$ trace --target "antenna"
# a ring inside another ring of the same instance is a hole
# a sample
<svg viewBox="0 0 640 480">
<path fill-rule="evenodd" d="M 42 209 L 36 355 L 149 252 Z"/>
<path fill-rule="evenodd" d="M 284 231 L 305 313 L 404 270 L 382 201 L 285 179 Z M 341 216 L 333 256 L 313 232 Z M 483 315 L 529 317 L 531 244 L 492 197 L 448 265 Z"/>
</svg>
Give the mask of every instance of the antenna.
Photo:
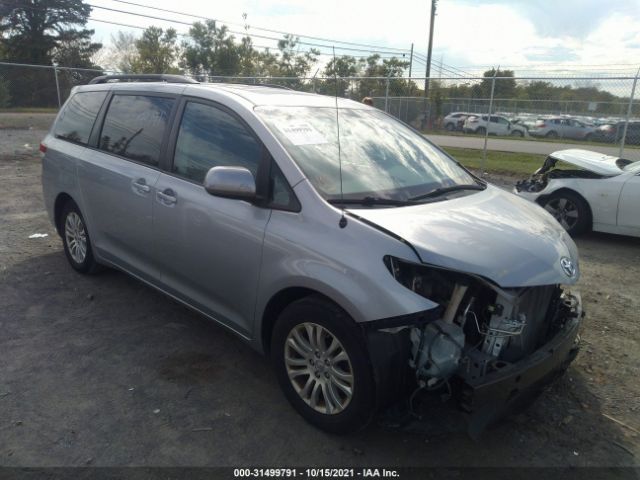
<svg viewBox="0 0 640 480">
<path fill-rule="evenodd" d="M 340 133 L 339 120 L 338 95 L 338 86 L 337 65 L 335 51 L 335 47 L 332 47 L 333 52 L 335 89 L 335 104 L 336 116 L 337 136 L 338 152 L 339 170 L 340 194 L 342 214 L 339 223 L 339 227 L 344 229 L 347 225 L 347 220 L 345 216 L 343 199 L 344 201 L 341 155 Z"/>
</svg>

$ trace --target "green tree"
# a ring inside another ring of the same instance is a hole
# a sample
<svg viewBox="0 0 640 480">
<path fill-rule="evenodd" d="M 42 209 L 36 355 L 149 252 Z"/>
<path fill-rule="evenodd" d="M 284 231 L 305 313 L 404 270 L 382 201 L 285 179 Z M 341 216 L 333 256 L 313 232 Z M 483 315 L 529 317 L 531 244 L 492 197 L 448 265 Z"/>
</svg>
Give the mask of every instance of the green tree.
<svg viewBox="0 0 640 480">
<path fill-rule="evenodd" d="M 236 44 L 234 35 L 230 35 L 226 26 L 218 28 L 216 22 L 212 20 L 194 23 L 189 32 L 189 40 L 183 44 L 184 53 L 181 64 L 193 74 L 220 75 L 237 75 L 243 70 L 251 71 L 253 56 L 253 50 L 250 39 L 243 40 L 240 46 Z"/>
<path fill-rule="evenodd" d="M 372 97 L 377 96 L 385 96 L 387 89 L 387 78 L 389 78 L 389 92 L 390 96 L 400 96 L 409 94 L 417 89 L 414 82 L 405 80 L 401 78 L 409 64 L 409 62 L 393 57 L 386 59 L 381 59 L 380 55 L 376 54 L 368 57 L 365 61 L 363 75 L 366 77 L 379 77 L 375 79 L 363 79 L 360 83 L 360 97 L 368 96 Z"/>
<path fill-rule="evenodd" d="M 311 69 L 317 62 L 320 52 L 316 49 L 311 49 L 301 54 L 299 52 L 299 38 L 292 35 L 286 34 L 283 39 L 278 41 L 279 58 L 277 75 L 287 77 L 296 77 L 300 78 L 309 76 Z M 291 86 L 295 88 L 296 84 Z"/>
<path fill-rule="evenodd" d="M 88 67 L 93 65 L 90 60 L 93 54 L 101 48 L 100 44 L 91 42 L 92 30 L 84 28 L 89 18 L 91 7 L 81 0 L 2 0 L 0 12 L 0 30 L 5 58 L 10 62 L 50 65 L 54 62 L 73 62 L 64 66 Z M 27 70 L 14 68 L 7 74 L 14 105 L 25 106 L 52 106 L 57 104 L 57 95 L 51 72 L 40 70 Z"/>
<path fill-rule="evenodd" d="M 176 67 L 176 63 L 179 57 L 179 48 L 177 42 L 177 33 L 175 29 L 169 27 L 166 31 L 159 27 L 151 26 L 144 31 L 141 37 L 135 41 L 135 44 L 137 52 L 131 62 L 132 70 L 137 73 L 180 73 L 180 70 Z"/>
<path fill-rule="evenodd" d="M 56 64 L 63 66 L 78 67 L 78 70 L 59 69 L 58 74 L 58 84 L 61 91 L 61 98 L 63 102 L 69 95 L 71 90 L 74 86 L 86 84 L 93 78 L 102 74 L 100 67 L 94 64 L 93 59 L 93 53 L 100 48 L 100 44 L 92 44 L 88 39 L 74 39 L 67 42 L 64 42 L 54 49 L 53 57 Z"/>
<path fill-rule="evenodd" d="M 326 77 L 324 81 L 318 81 L 314 80 L 315 85 L 314 90 L 318 93 L 332 95 L 336 95 L 336 82 L 335 77 L 338 77 L 338 95 L 344 97 L 348 97 L 347 90 L 352 86 L 353 82 L 340 80 L 340 78 L 350 77 L 354 77 L 359 75 L 362 63 L 357 61 L 355 57 L 345 55 L 330 60 L 323 70 L 322 76 Z"/>
<path fill-rule="evenodd" d="M 511 70 L 497 70 L 493 68 L 492 69 L 484 72 L 483 76 L 484 78 L 481 83 L 482 92 L 488 98 L 491 94 L 491 87 L 494 75 L 497 77 L 510 77 L 508 78 L 499 78 L 495 80 L 494 98 L 512 98 L 515 96 L 516 88 L 516 82 L 514 76 L 514 72 Z"/>
</svg>

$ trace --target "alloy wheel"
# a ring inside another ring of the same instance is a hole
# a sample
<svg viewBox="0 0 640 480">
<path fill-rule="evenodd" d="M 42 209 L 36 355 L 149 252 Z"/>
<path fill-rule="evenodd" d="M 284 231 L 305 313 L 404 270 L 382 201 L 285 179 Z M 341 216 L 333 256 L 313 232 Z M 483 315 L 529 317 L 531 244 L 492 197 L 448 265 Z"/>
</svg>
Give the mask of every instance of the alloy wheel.
<svg viewBox="0 0 640 480">
<path fill-rule="evenodd" d="M 570 199 L 560 197 L 550 200 L 545 206 L 546 210 L 553 215 L 556 220 L 562 225 L 564 229 L 568 231 L 575 227 L 578 222 L 579 216 L 578 208 Z"/>
<path fill-rule="evenodd" d="M 85 228 L 81 217 L 75 212 L 70 212 L 67 216 L 65 222 L 65 239 L 71 256 L 74 261 L 79 264 L 83 263 L 86 257 L 87 251 L 87 238 Z"/>
<path fill-rule="evenodd" d="M 354 376 L 352 364 L 348 354 L 341 343 L 326 327 L 310 322 L 306 322 L 297 325 L 289 332 L 285 344 L 284 360 L 288 377 L 295 390 L 303 401 L 316 411 L 324 414 L 333 415 L 340 413 L 345 409 L 353 398 L 354 382 Z"/>
</svg>

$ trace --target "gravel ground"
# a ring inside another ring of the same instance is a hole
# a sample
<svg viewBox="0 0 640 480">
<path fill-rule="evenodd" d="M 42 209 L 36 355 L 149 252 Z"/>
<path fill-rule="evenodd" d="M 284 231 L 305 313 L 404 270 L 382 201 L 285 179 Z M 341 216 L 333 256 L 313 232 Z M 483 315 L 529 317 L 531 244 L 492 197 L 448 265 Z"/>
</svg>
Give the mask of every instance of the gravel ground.
<svg viewBox="0 0 640 480">
<path fill-rule="evenodd" d="M 22 142 L 37 146 L 42 136 L 40 130 L 0 130 L 0 173 L 4 195 L 0 207 L 0 408 L 0 465 L 11 466 L 187 466 L 259 465 L 530 466 L 638 466 L 640 418 L 640 332 L 637 313 L 640 309 L 640 239 L 600 234 L 588 234 L 577 240 L 581 255 L 582 278 L 580 285 L 587 314 L 582 331 L 583 349 L 565 376 L 549 388 L 526 412 L 505 420 L 474 443 L 456 424 L 447 408 L 435 404 L 428 419 L 398 430 L 374 424 L 358 434 L 341 437 L 327 435 L 306 424 L 286 403 L 268 363 L 234 336 L 150 288 L 114 270 L 90 277 L 78 275 L 67 264 L 60 242 L 43 209 L 40 187 L 40 163 L 38 155 L 23 149 Z M 501 177 L 491 179 L 507 187 L 512 178 Z M 28 239 L 32 233 L 47 233 L 48 237 Z"/>
</svg>

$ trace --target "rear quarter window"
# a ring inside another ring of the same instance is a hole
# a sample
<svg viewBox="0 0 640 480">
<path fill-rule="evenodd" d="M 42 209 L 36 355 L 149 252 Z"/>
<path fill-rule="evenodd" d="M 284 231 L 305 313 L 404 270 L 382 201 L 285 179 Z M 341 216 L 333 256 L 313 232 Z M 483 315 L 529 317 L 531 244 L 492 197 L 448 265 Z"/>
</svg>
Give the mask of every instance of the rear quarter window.
<svg viewBox="0 0 640 480">
<path fill-rule="evenodd" d="M 98 113 L 107 94 L 106 90 L 98 92 L 80 92 L 75 94 L 67 103 L 60 114 L 54 128 L 54 136 L 58 138 L 85 145 L 88 143 L 89 137 Z"/>
</svg>

